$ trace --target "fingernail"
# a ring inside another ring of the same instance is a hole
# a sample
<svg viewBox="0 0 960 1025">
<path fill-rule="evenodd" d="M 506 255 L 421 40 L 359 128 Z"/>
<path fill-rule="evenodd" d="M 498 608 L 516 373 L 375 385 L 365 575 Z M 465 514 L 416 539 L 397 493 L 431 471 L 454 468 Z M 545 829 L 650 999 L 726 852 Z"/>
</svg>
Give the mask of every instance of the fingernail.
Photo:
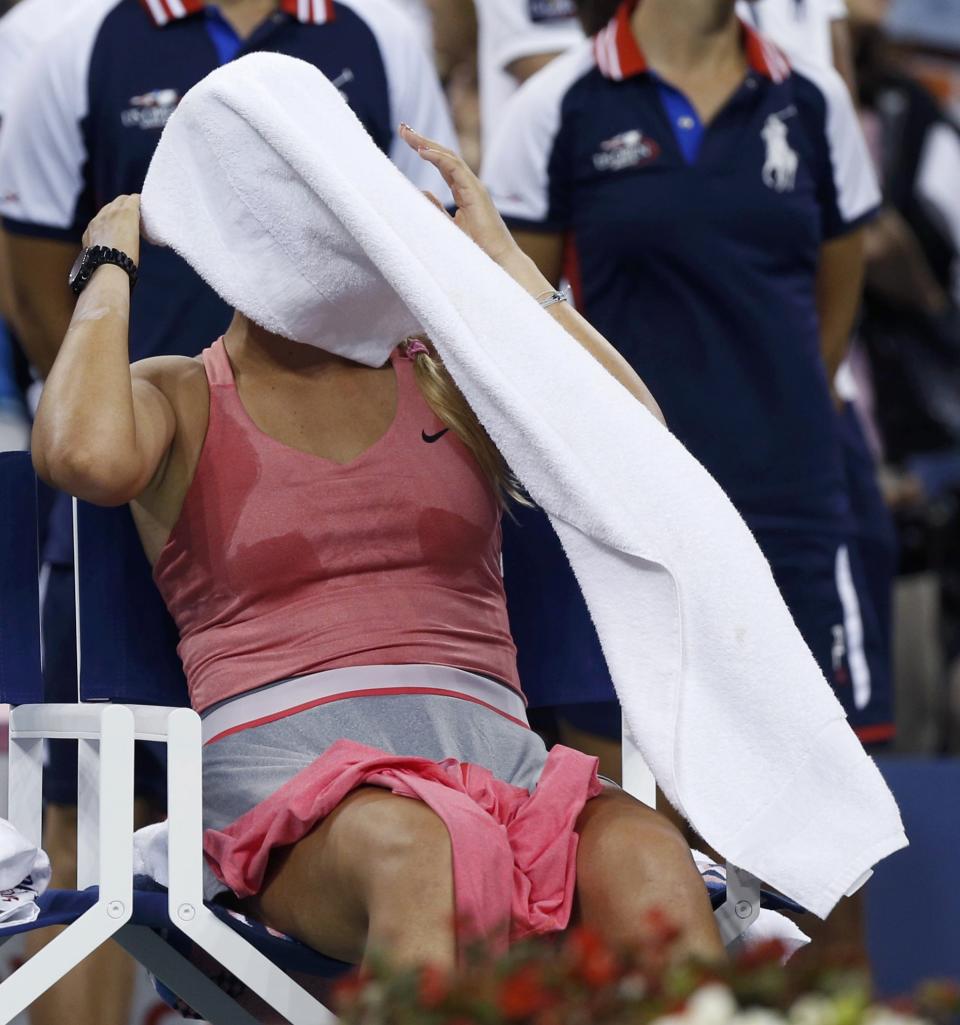
<svg viewBox="0 0 960 1025">
<path fill-rule="evenodd" d="M 408 131 L 412 132 L 414 131 L 409 124 L 405 122 L 400 122 L 400 130 L 406 129 Z"/>
</svg>

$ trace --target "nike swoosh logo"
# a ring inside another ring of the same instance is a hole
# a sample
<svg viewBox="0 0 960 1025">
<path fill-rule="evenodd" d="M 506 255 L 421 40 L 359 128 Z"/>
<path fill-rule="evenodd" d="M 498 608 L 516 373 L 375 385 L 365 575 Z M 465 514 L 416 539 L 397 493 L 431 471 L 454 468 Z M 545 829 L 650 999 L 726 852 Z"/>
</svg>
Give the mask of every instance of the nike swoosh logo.
<svg viewBox="0 0 960 1025">
<path fill-rule="evenodd" d="M 434 443 L 441 439 L 449 431 L 448 427 L 435 434 L 429 435 L 424 431 L 422 429 L 422 440 L 427 443 Z"/>
</svg>

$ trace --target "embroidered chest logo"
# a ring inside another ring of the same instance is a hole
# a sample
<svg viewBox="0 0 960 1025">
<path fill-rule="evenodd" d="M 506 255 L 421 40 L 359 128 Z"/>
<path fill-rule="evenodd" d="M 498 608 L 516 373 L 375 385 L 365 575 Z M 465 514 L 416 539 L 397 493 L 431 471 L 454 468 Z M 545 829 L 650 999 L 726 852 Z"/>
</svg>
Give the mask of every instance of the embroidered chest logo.
<svg viewBox="0 0 960 1025">
<path fill-rule="evenodd" d="M 598 171 L 613 172 L 648 164 L 659 157 L 661 151 L 658 143 L 644 134 L 640 129 L 634 129 L 617 135 L 601 143 L 600 151 L 593 155 L 593 164 Z"/>
<path fill-rule="evenodd" d="M 767 119 L 762 130 L 761 135 L 766 147 L 766 156 L 762 171 L 762 180 L 766 186 L 780 193 L 791 191 L 795 188 L 799 159 L 797 152 L 791 147 L 788 137 L 788 126 L 785 119 L 795 112 L 791 109 L 777 114 L 771 114 Z"/>
<path fill-rule="evenodd" d="M 129 101 L 130 106 L 121 113 L 121 122 L 124 127 L 146 130 L 162 129 L 178 105 L 180 96 L 176 89 L 157 89 L 138 96 L 131 97 Z"/>
</svg>

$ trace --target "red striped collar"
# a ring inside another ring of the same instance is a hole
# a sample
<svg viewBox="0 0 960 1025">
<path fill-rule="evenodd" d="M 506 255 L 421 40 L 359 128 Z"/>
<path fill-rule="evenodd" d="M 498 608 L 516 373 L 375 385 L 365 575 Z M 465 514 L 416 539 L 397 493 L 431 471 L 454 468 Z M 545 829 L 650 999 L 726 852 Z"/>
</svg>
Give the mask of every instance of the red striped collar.
<svg viewBox="0 0 960 1025">
<path fill-rule="evenodd" d="M 204 0 L 140 0 L 141 4 L 158 27 L 200 12 L 205 6 Z M 335 16 L 333 0 L 280 0 L 279 9 L 296 18 L 304 24 L 323 24 L 334 20 Z"/>
<path fill-rule="evenodd" d="M 594 49 L 598 68 L 605 77 L 615 80 L 622 80 L 641 74 L 649 69 L 632 29 L 631 18 L 639 0 L 623 0 L 614 17 L 594 38 Z M 784 54 L 770 41 L 745 22 L 741 22 L 747 59 L 753 70 L 778 83 L 783 81 L 790 75 L 790 66 Z"/>
</svg>

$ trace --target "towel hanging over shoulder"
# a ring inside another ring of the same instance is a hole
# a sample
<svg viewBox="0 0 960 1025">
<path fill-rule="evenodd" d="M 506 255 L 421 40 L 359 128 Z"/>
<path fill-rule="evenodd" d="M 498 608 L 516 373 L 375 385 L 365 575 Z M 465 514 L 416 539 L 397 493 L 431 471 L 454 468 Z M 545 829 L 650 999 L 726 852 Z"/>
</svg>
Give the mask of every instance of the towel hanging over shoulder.
<svg viewBox="0 0 960 1025">
<path fill-rule="evenodd" d="M 215 71 L 186 95 L 164 130 L 144 185 L 142 207 L 147 236 L 178 251 L 226 301 L 268 330 L 371 365 L 381 365 L 400 338 L 425 329 L 467 400 L 531 496 L 550 515 L 587 602 L 631 731 L 667 797 L 723 856 L 823 916 L 883 858 L 907 843 L 896 805 L 796 628 L 751 533 L 716 482 L 667 430 L 470 240 L 436 211 L 379 151 L 338 92 L 313 66 L 284 56 L 255 53 Z"/>
</svg>

